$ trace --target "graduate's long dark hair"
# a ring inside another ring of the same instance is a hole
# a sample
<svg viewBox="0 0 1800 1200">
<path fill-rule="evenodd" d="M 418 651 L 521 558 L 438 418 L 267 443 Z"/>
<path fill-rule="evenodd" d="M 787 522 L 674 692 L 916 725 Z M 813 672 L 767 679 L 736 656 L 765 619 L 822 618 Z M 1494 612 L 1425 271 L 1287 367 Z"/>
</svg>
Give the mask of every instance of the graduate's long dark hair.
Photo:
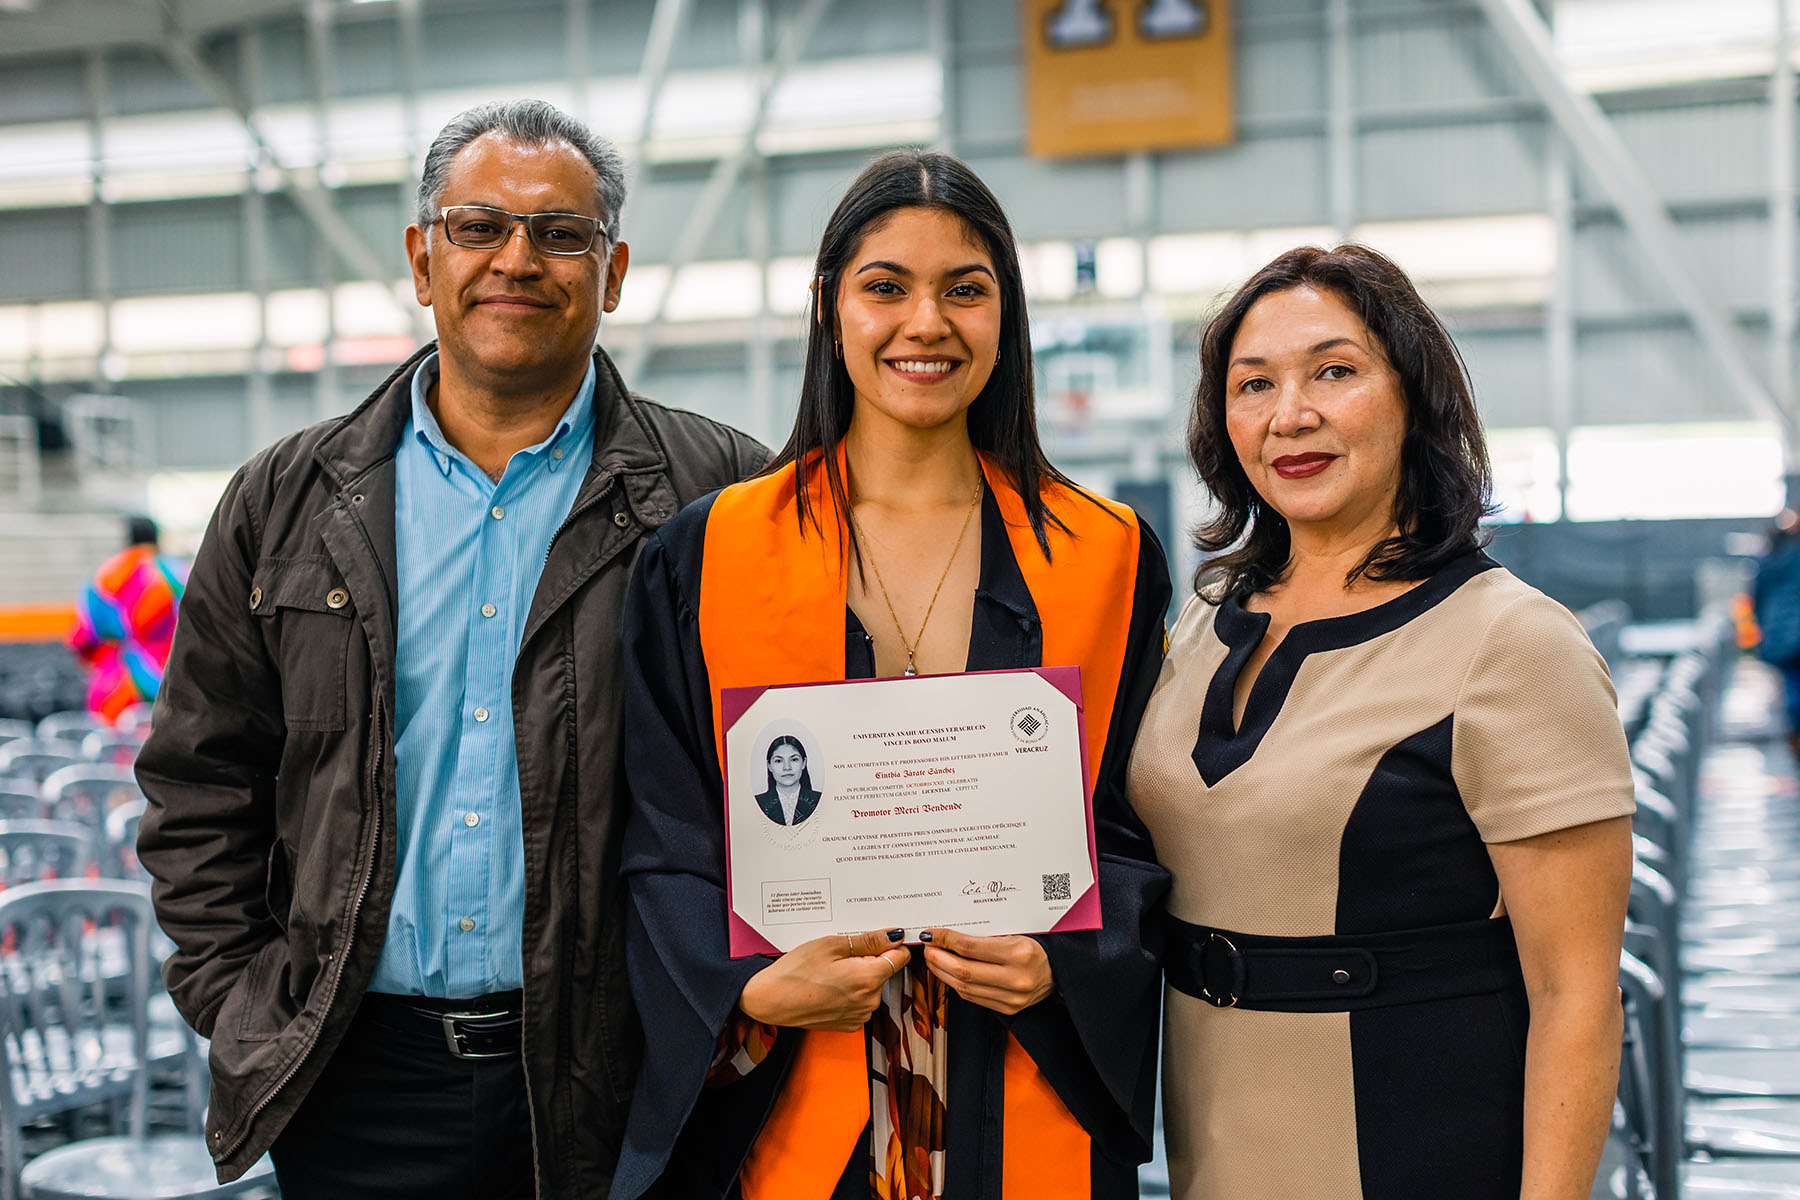
<svg viewBox="0 0 1800 1200">
<path fill-rule="evenodd" d="M 845 365 L 837 356 L 836 309 L 842 276 L 865 237 L 902 208 L 927 208 L 953 214 L 986 250 L 994 266 L 1002 308 L 998 363 L 966 414 L 971 443 L 1006 471 L 1018 490 L 1040 547 L 1049 558 L 1046 521 L 1067 529 L 1044 504 L 1039 490 L 1044 479 L 1074 487 L 1045 457 L 1037 435 L 1032 361 L 1024 289 L 1013 231 L 997 199 L 968 166 L 950 155 L 904 148 L 877 157 L 851 185 L 826 226 L 815 263 L 815 288 L 799 409 L 792 434 L 765 473 L 789 468 L 794 472 L 801 523 L 822 527 L 806 490 L 803 469 L 809 452 L 822 450 L 830 491 L 839 513 L 849 513 L 848 492 L 834 450 L 850 425 L 855 393 Z M 852 554 L 861 559 L 851 531 Z"/>
<path fill-rule="evenodd" d="M 772 740 L 766 752 L 765 761 L 767 784 L 764 795 L 775 796 L 779 793 L 769 764 L 777 750 L 784 747 L 790 747 L 799 753 L 804 762 L 809 762 L 809 755 L 802 743 L 792 735 L 781 735 Z M 798 785 L 800 795 L 816 794 L 811 782 L 809 768 L 803 766 Z"/>
<path fill-rule="evenodd" d="M 1253 488 L 1230 441 L 1226 420 L 1226 384 L 1233 342 L 1247 313 L 1263 296 L 1307 286 L 1334 295 L 1360 318 L 1401 380 L 1407 417 L 1394 512 L 1397 534 L 1376 544 L 1347 577 L 1381 581 L 1425 579 L 1453 559 L 1478 548 L 1485 540 L 1478 522 L 1490 509 L 1491 473 L 1480 420 L 1465 365 L 1448 332 L 1398 265 L 1369 247 L 1349 243 L 1330 250 L 1306 246 L 1286 252 L 1261 269 L 1233 295 L 1207 325 L 1200 349 L 1200 378 L 1187 434 L 1190 459 L 1218 504 L 1217 514 L 1198 528 L 1193 541 L 1203 556 L 1194 585 L 1207 598 L 1268 589 L 1284 577 L 1291 558 L 1289 524 Z"/>
</svg>

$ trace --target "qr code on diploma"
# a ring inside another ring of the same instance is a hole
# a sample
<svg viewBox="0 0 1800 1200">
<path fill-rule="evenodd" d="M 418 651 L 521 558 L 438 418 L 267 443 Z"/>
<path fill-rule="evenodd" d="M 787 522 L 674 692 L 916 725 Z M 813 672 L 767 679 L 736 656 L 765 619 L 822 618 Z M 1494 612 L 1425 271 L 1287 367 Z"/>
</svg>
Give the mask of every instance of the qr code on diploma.
<svg viewBox="0 0 1800 1200">
<path fill-rule="evenodd" d="M 1065 900 L 1071 899 L 1070 872 L 1042 874 L 1043 896 L 1044 901 Z"/>
</svg>

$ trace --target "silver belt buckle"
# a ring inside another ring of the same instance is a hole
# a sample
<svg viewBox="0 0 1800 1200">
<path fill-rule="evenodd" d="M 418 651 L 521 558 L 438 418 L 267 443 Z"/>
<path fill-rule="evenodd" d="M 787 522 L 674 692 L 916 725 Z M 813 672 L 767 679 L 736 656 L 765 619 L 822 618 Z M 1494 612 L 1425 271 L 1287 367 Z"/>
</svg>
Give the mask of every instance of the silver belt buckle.
<svg viewBox="0 0 1800 1200">
<path fill-rule="evenodd" d="M 449 1052 L 455 1057 L 467 1060 L 480 1060 L 511 1057 L 513 1052 L 509 1050 L 482 1052 L 471 1051 L 467 1047 L 467 1034 L 457 1024 L 463 1021 L 493 1020 L 509 1016 L 507 1012 L 474 1013 L 470 1012 L 443 1013 L 441 1017 Z"/>
</svg>

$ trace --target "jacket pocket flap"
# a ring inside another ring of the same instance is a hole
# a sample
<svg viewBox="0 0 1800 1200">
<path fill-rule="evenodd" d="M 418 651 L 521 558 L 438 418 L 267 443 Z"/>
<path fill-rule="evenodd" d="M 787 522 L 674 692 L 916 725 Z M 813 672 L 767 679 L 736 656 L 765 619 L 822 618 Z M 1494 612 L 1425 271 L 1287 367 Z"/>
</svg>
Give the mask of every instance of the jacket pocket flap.
<svg viewBox="0 0 1800 1200">
<path fill-rule="evenodd" d="M 253 575 L 251 592 L 248 599 L 250 610 L 258 616 L 271 617 L 280 607 L 350 617 L 354 611 L 349 593 L 333 564 L 326 558 L 304 558 L 294 559 L 266 558 L 259 561 Z"/>
</svg>

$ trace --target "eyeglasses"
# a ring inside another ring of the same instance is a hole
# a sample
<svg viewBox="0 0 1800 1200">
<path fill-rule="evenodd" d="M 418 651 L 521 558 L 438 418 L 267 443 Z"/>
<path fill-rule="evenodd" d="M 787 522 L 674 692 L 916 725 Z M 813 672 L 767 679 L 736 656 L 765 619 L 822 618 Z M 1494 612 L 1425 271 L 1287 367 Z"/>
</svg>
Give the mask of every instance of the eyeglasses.
<svg viewBox="0 0 1800 1200">
<path fill-rule="evenodd" d="M 593 246 L 604 223 L 599 219 L 579 214 L 557 212 L 520 214 L 486 206 L 460 205 L 439 209 L 450 243 L 466 248 L 489 250 L 499 248 L 510 238 L 513 222 L 525 223 L 532 245 L 545 254 L 564 256 L 585 255 Z"/>
</svg>

